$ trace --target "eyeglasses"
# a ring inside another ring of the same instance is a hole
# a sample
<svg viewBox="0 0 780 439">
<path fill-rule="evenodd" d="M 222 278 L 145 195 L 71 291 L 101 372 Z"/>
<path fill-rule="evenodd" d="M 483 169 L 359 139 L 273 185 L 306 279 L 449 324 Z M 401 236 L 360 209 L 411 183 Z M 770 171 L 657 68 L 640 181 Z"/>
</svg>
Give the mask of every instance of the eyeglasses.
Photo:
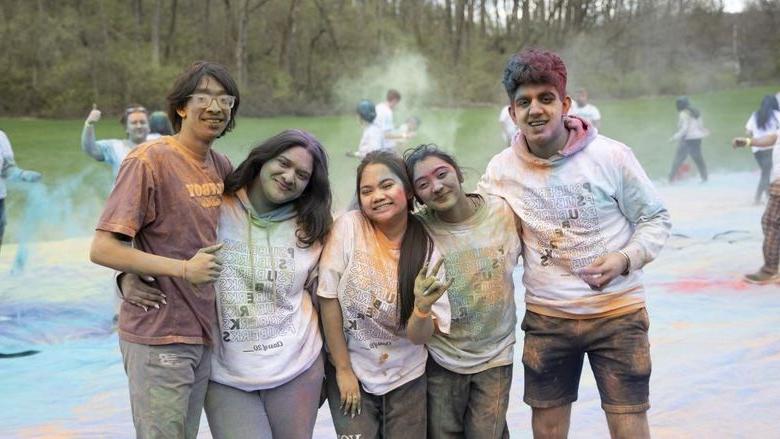
<svg viewBox="0 0 780 439">
<path fill-rule="evenodd" d="M 125 111 L 125 115 L 129 115 L 136 112 L 141 112 L 147 114 L 148 114 L 148 112 L 146 108 L 142 106 L 135 106 L 131 107 L 127 107 Z"/>
<path fill-rule="evenodd" d="M 235 96 L 225 94 L 215 96 L 202 93 L 198 93 L 188 96 L 191 98 L 191 102 L 197 107 L 202 108 L 206 108 L 210 106 L 212 101 L 215 100 L 220 107 L 224 109 L 231 109 L 234 107 L 236 100 Z"/>
</svg>

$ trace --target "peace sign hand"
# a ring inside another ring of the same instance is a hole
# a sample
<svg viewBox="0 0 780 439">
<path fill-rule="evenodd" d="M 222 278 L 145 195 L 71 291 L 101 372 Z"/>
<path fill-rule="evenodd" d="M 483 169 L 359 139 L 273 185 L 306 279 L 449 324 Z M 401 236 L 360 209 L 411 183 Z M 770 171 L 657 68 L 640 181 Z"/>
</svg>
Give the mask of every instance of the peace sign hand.
<svg viewBox="0 0 780 439">
<path fill-rule="evenodd" d="M 415 279 L 414 293 L 415 297 L 415 307 L 420 311 L 424 313 L 430 312 L 432 306 L 447 290 L 453 284 L 453 279 L 441 283 L 436 277 L 444 261 L 443 257 L 436 262 L 429 276 L 428 271 L 429 262 L 426 261 Z"/>
</svg>

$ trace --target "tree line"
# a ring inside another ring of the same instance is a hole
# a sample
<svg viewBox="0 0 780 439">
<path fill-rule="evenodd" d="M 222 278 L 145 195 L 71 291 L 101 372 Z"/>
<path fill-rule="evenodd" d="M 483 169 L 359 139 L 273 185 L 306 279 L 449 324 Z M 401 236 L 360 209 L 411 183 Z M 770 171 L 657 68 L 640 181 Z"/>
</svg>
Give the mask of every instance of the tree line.
<svg viewBox="0 0 780 439">
<path fill-rule="evenodd" d="M 231 69 L 242 91 L 242 115 L 320 114 L 343 110 L 333 90 L 337 83 L 359 77 L 367 66 L 384 64 L 402 54 L 418 54 L 434 84 L 426 103 L 433 105 L 461 105 L 503 101 L 499 80 L 507 56 L 524 47 L 543 47 L 561 52 L 569 66 L 572 86 L 586 86 L 596 97 L 626 97 L 654 94 L 678 94 L 776 80 L 780 68 L 780 1 L 754 0 L 739 14 L 726 13 L 720 0 L 164 0 L 3 0 L 0 4 L 0 115 L 67 117 L 86 115 L 94 101 L 107 110 L 118 110 L 133 101 L 155 108 L 162 106 L 165 92 L 179 71 L 194 60 L 207 59 L 223 63 Z"/>
</svg>

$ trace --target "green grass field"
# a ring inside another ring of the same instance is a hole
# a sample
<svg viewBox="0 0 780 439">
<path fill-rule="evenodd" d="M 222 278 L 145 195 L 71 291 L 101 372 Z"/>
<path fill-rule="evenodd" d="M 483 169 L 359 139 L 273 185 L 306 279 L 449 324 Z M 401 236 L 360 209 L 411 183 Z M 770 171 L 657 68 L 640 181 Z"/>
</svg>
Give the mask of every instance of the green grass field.
<svg viewBox="0 0 780 439">
<path fill-rule="evenodd" d="M 0 118 L 0 127 L 10 138 L 20 167 L 43 172 L 45 188 L 31 195 L 30 185 L 10 184 L 7 202 L 9 224 L 6 230 L 6 243 L 22 239 L 55 239 L 90 233 L 111 186 L 110 168 L 87 157 L 79 147 L 83 120 L 48 120 L 17 118 Z M 227 154 L 237 165 L 255 143 L 287 128 L 300 128 L 311 132 L 320 139 L 331 154 L 331 177 L 337 209 L 348 202 L 354 189 L 354 171 L 358 160 L 345 157 L 345 152 L 355 148 L 360 136 L 360 130 L 355 115 L 322 117 L 239 118 L 236 130 L 217 142 L 216 149 Z M 602 113 L 602 133 L 630 145 L 652 179 L 665 179 L 676 146 L 667 140 L 677 127 L 673 96 L 614 101 L 594 101 Z M 423 120 L 416 143 L 434 142 L 456 154 L 467 175 L 467 187 L 472 188 L 490 158 L 502 148 L 497 120 L 499 108 L 435 109 L 415 111 L 405 108 L 403 102 L 396 112 L 396 124 L 413 114 Z M 757 107 L 763 95 L 776 93 L 780 88 L 771 86 L 736 89 L 691 96 L 693 104 L 702 110 L 706 127 L 712 132 L 703 145 L 705 159 L 711 172 L 755 170 L 756 166 L 749 151 L 733 151 L 729 144 L 732 137 L 743 134 L 745 121 Z M 116 118 L 106 115 L 97 127 L 98 138 L 123 137 L 124 133 Z"/>
</svg>

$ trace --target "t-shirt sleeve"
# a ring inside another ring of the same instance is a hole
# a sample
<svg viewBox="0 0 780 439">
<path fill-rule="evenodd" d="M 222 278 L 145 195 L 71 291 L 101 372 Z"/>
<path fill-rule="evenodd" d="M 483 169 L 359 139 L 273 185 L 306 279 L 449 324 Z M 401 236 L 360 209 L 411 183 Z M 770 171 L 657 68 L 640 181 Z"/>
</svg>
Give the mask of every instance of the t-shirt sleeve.
<svg viewBox="0 0 780 439">
<path fill-rule="evenodd" d="M 595 106 L 592 107 L 593 111 L 593 120 L 599 121 L 600 119 L 601 121 L 601 114 L 597 107 Z"/>
<path fill-rule="evenodd" d="M 98 230 L 118 233 L 132 238 L 146 225 L 155 220 L 156 215 L 155 196 L 155 180 L 153 171 L 145 161 L 133 157 L 124 160 L 119 171 L 114 188 L 110 194 L 96 228 Z"/>
<path fill-rule="evenodd" d="M 747 121 L 745 125 L 746 132 L 747 131 L 755 132 L 756 128 L 755 115 L 751 115 L 749 119 Z"/>
<path fill-rule="evenodd" d="M 354 237 L 351 213 L 346 213 L 336 220 L 333 227 L 328 236 L 321 254 L 319 268 L 319 275 L 317 291 L 318 296 L 326 298 L 338 298 L 338 287 L 348 262 L 348 256 L 351 252 L 352 244 Z"/>
<path fill-rule="evenodd" d="M 102 157 L 94 157 L 99 161 L 103 161 L 109 164 L 109 165 L 113 165 L 117 160 L 117 155 L 114 148 L 114 142 L 110 140 L 95 140 L 96 150 L 100 153 Z"/>
</svg>

